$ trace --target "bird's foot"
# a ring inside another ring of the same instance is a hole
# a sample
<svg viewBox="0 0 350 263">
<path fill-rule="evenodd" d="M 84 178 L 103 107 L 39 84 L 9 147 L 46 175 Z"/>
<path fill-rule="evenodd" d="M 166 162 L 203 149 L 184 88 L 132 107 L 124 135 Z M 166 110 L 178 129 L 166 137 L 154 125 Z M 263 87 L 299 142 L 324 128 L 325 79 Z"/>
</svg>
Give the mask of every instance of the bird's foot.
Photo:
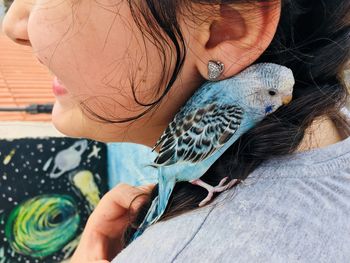
<svg viewBox="0 0 350 263">
<path fill-rule="evenodd" d="M 208 184 L 199 179 L 193 180 L 189 182 L 192 183 L 192 184 L 200 186 L 204 188 L 208 191 L 208 194 L 206 198 L 202 200 L 199 204 L 199 207 L 201 207 L 208 203 L 212 198 L 214 193 L 219 193 L 227 190 L 233 186 L 237 181 L 237 179 L 234 179 L 225 185 L 225 184 L 228 179 L 228 177 L 226 177 L 222 179 L 218 185 L 214 187 L 214 186 Z"/>
</svg>

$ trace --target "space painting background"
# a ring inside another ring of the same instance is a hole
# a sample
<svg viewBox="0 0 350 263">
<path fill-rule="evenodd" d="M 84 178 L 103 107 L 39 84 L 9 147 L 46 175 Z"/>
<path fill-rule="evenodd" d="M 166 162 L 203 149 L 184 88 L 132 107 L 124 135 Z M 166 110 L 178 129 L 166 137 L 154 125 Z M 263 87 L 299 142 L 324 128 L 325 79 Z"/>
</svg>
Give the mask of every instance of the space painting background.
<svg viewBox="0 0 350 263">
<path fill-rule="evenodd" d="M 70 257 L 77 245 L 88 216 L 97 204 L 103 194 L 108 190 L 107 181 L 107 161 L 105 144 L 83 139 L 59 138 L 48 138 L 46 139 L 21 139 L 10 141 L 0 139 L 0 263 L 24 262 L 31 263 L 60 262 Z"/>
</svg>

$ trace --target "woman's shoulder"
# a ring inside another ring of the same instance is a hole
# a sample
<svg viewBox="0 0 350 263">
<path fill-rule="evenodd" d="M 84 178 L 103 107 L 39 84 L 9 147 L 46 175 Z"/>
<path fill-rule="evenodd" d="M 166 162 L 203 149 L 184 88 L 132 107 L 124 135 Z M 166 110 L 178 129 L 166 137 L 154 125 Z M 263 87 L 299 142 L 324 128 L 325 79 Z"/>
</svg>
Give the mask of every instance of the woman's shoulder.
<svg viewBox="0 0 350 263">
<path fill-rule="evenodd" d="M 241 185 L 219 196 L 213 203 L 202 209 L 196 210 L 150 227 L 145 233 L 126 248 L 113 262 L 232 262 L 232 257 L 237 262 L 321 262 L 329 262 L 334 260 L 338 262 L 348 262 L 350 258 L 350 252 L 346 246 L 350 241 L 350 236 L 343 233 L 350 233 L 350 223 L 348 219 L 350 215 L 350 161 L 347 169 L 339 170 L 337 160 L 333 160 L 338 168 L 337 173 L 329 173 L 325 172 L 320 176 L 300 176 L 300 171 L 294 176 L 286 176 L 282 174 L 283 170 L 273 172 L 272 166 L 261 167 Z M 276 177 L 276 173 L 280 173 L 281 178 Z M 270 177 L 265 174 L 270 173 Z"/>
<path fill-rule="evenodd" d="M 350 236 L 345 234 L 350 232 L 350 152 L 350 137 L 338 143 L 327 147 L 271 160 L 262 165 L 257 169 L 241 184 L 217 197 L 212 204 L 149 227 L 142 236 L 137 239 L 119 254 L 113 262 L 220 262 L 232 262 L 232 257 L 237 262 L 350 262 L 350 253 L 347 245 L 350 241 Z"/>
</svg>

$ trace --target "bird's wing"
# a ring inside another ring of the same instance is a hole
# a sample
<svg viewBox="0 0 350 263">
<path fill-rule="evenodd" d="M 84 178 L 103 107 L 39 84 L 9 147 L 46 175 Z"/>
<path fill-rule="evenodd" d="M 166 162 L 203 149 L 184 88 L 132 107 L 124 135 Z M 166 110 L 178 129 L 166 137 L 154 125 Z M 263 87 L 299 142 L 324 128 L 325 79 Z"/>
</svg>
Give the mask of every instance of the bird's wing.
<svg viewBox="0 0 350 263">
<path fill-rule="evenodd" d="M 194 110 L 186 114 L 185 116 L 177 115 L 167 128 L 154 147 L 160 146 L 159 154 L 154 163 L 157 165 L 166 166 L 181 162 L 189 162 L 196 163 L 210 156 L 224 145 L 233 135 L 238 129 L 241 123 L 243 116 L 243 109 L 235 105 L 223 105 L 211 104 L 206 107 Z"/>
</svg>

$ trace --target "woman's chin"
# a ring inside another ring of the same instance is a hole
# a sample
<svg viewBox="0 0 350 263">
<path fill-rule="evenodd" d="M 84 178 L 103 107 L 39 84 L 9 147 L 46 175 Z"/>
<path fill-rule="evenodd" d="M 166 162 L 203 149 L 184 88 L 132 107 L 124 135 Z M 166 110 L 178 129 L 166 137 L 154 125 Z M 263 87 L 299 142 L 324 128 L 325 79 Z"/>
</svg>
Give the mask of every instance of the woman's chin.
<svg viewBox="0 0 350 263">
<path fill-rule="evenodd" d="M 52 115 L 52 122 L 56 129 L 60 132 L 67 136 L 72 137 L 84 137 L 82 124 L 84 123 L 83 116 L 81 110 L 77 107 L 73 105 L 71 106 L 63 106 L 56 100 L 53 108 Z"/>
<path fill-rule="evenodd" d="M 58 101 L 56 101 L 53 108 L 52 115 L 52 122 L 56 129 L 60 132 L 69 137 L 78 138 L 85 138 L 102 142 L 108 142 L 115 141 L 115 134 L 118 134 L 118 131 L 113 131 L 109 132 L 110 125 L 103 125 L 99 123 L 92 120 L 85 115 L 83 113 L 79 106 L 75 105 L 68 106 L 62 104 Z"/>
<path fill-rule="evenodd" d="M 155 142 L 161 134 L 164 129 L 163 125 L 160 130 L 147 126 L 147 121 L 137 123 L 135 122 L 131 124 L 127 123 L 120 124 L 102 123 L 94 120 L 85 115 L 80 107 L 75 103 L 66 103 L 64 104 L 57 100 L 55 101 L 52 113 L 52 123 L 58 131 L 69 137 L 80 138 L 85 138 L 102 142 L 131 142 L 153 146 Z M 148 138 L 145 134 L 151 134 L 155 131 L 159 136 Z M 135 131 L 132 133 L 129 131 L 131 130 Z"/>
</svg>

